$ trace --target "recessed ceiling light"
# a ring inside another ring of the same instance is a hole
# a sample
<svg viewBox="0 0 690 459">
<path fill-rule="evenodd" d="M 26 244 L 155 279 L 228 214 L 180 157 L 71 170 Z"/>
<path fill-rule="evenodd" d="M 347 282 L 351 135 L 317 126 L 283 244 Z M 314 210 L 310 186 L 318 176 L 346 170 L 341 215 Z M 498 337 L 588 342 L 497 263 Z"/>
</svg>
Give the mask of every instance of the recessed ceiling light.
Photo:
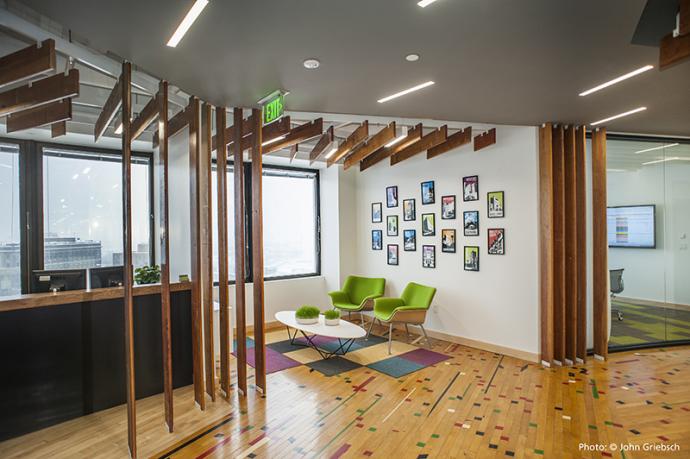
<svg viewBox="0 0 690 459">
<path fill-rule="evenodd" d="M 413 92 L 430 86 L 435 83 L 432 81 L 429 81 L 391 95 L 378 100 L 377 103 L 384 103 L 391 100 Z"/>
<path fill-rule="evenodd" d="M 634 152 L 636 153 L 634 154 L 639 154 L 647 152 L 659 150 L 667 148 L 675 147 L 675 146 L 679 145 L 678 143 L 674 143 L 672 144 L 664 145 L 656 147 L 646 149 Z"/>
<path fill-rule="evenodd" d="M 620 118 L 634 114 L 639 112 L 644 111 L 648 108 L 645 107 L 641 107 L 622 113 L 612 116 L 595 122 L 589 123 L 592 125 L 597 125 L 603 123 Z"/>
<path fill-rule="evenodd" d="M 415 62 L 419 60 L 420 58 L 419 54 L 413 53 L 406 55 L 405 59 L 410 62 Z"/>
<path fill-rule="evenodd" d="M 309 59 L 304 60 L 303 64 L 305 68 L 312 70 L 320 67 L 320 61 L 317 59 L 313 58 L 309 58 Z"/>
<path fill-rule="evenodd" d="M 586 96 L 593 93 L 603 89 L 640 74 L 645 72 L 654 68 L 654 65 L 647 65 L 645 66 L 621 76 L 590 89 L 579 94 L 579 96 Z"/>
<path fill-rule="evenodd" d="M 167 44 L 168 47 L 176 47 L 201 13 L 208 3 L 208 0 L 196 0 L 175 31 Z"/>
<path fill-rule="evenodd" d="M 419 6 L 423 8 L 435 2 L 437 0 L 422 0 L 417 3 L 418 5 Z"/>
</svg>

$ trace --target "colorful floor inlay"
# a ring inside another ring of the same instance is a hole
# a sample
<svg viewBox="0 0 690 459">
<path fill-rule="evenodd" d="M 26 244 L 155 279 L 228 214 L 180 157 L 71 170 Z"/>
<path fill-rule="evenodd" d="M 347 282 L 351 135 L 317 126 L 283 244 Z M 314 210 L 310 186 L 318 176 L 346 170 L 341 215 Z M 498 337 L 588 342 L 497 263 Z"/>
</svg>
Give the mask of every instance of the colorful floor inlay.
<svg viewBox="0 0 690 459">
<path fill-rule="evenodd" d="M 611 306 L 612 310 L 610 346 L 625 346 L 654 343 L 663 343 L 667 341 L 690 340 L 690 311 L 686 311 L 655 306 L 636 304 L 632 302 L 614 299 Z M 622 319 L 619 321 L 619 312 Z"/>
</svg>

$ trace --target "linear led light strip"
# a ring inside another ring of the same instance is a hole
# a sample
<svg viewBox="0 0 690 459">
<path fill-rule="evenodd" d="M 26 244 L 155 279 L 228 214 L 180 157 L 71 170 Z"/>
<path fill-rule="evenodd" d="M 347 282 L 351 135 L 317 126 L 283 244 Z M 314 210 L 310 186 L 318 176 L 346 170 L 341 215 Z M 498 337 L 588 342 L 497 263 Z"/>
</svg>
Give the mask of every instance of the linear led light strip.
<svg viewBox="0 0 690 459">
<path fill-rule="evenodd" d="M 167 43 L 167 47 L 176 47 L 182 39 L 188 30 L 201 13 L 208 3 L 208 0 L 196 0 L 191 8 L 181 22 L 170 39 Z"/>
<path fill-rule="evenodd" d="M 394 99 L 408 94 L 422 89 L 430 86 L 434 84 L 434 81 L 429 81 L 391 95 L 378 100 L 377 103 L 384 103 Z"/>
<path fill-rule="evenodd" d="M 634 114 L 639 112 L 644 111 L 648 108 L 645 107 L 638 107 L 638 108 L 622 113 L 612 116 L 595 122 L 589 123 L 592 125 L 596 125 L 600 124 L 617 119 Z"/>
<path fill-rule="evenodd" d="M 642 165 L 649 165 L 666 162 L 671 161 L 690 161 L 690 158 L 673 157 L 669 157 L 667 158 L 661 159 L 642 163 Z"/>
<path fill-rule="evenodd" d="M 429 5 L 433 3 L 438 0 L 422 0 L 417 3 L 420 7 L 424 8 Z"/>
<path fill-rule="evenodd" d="M 647 65 L 621 76 L 590 89 L 583 92 L 578 95 L 581 96 L 586 96 L 593 93 L 618 83 L 633 77 L 650 70 L 655 67 L 651 65 Z"/>
<path fill-rule="evenodd" d="M 674 143 L 672 144 L 664 145 L 656 147 L 646 149 L 634 152 L 636 153 L 634 154 L 639 154 L 663 149 L 667 148 L 671 148 L 679 145 L 678 143 Z"/>
</svg>

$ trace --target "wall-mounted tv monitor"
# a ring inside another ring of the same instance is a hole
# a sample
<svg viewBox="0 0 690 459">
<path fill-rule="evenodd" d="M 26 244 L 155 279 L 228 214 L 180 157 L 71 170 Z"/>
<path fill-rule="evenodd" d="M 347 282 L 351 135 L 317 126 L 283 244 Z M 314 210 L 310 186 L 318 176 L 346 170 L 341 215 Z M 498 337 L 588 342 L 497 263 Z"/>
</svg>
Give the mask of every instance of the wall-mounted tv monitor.
<svg viewBox="0 0 690 459">
<path fill-rule="evenodd" d="M 656 248 L 655 227 L 655 205 L 635 205 L 633 206 L 620 206 L 607 208 L 607 219 L 608 243 L 609 247 L 622 248 Z"/>
</svg>

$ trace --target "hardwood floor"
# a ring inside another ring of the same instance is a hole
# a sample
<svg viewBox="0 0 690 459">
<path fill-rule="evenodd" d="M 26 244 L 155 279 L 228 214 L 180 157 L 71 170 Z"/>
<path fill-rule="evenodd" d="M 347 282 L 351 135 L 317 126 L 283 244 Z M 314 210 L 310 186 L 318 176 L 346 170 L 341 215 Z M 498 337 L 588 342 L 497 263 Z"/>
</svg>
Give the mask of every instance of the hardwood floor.
<svg viewBox="0 0 690 459">
<path fill-rule="evenodd" d="M 175 390 L 175 434 L 167 434 L 163 420 L 162 394 L 137 402 L 140 457 L 203 458 L 207 457 L 312 458 L 380 457 L 384 458 L 521 457 L 551 458 L 608 457 L 638 458 L 690 457 L 690 346 L 612 354 L 608 362 L 589 361 L 584 365 L 549 369 L 521 360 L 434 339 L 434 349 L 453 358 L 398 379 L 363 367 L 338 376 L 326 377 L 304 365 L 268 375 L 268 393 L 264 398 L 250 387 L 248 397 L 240 399 L 233 388 L 230 404 L 219 397 L 214 404 L 207 398 L 207 410 L 203 413 L 194 407 L 192 387 Z M 78 458 L 127 457 L 125 407 L 118 407 L 0 443 L 0 458 L 24 457 Z M 644 444 L 669 449 L 677 445 L 679 451 L 620 451 L 620 445 L 642 448 Z M 268 333 L 268 342 L 287 339 L 284 330 Z M 580 450 L 580 443 L 603 446 L 603 451 Z M 405 334 L 395 334 L 397 340 L 406 341 Z M 615 452 L 608 447 L 614 442 Z"/>
</svg>

